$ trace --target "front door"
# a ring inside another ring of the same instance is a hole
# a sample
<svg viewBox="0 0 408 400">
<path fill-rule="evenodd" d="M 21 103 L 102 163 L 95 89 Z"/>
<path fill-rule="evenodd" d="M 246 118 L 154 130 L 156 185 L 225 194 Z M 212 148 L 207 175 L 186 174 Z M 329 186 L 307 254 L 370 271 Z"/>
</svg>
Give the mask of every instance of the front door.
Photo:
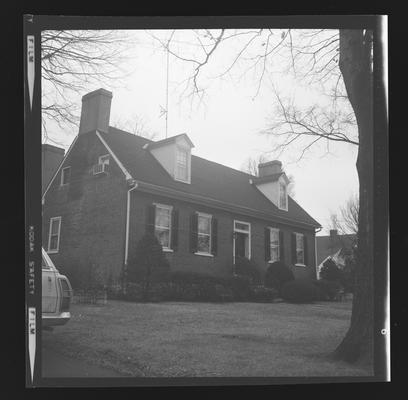
<svg viewBox="0 0 408 400">
<path fill-rule="evenodd" d="M 247 234 L 239 232 L 235 232 L 235 258 L 238 257 L 247 257 L 246 250 L 247 245 L 246 247 Z"/>
</svg>

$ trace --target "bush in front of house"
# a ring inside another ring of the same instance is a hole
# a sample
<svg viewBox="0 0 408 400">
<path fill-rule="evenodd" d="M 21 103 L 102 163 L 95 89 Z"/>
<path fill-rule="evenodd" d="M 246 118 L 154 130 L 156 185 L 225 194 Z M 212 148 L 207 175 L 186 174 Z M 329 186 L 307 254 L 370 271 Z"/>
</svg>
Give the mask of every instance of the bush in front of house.
<svg viewBox="0 0 408 400">
<path fill-rule="evenodd" d="M 279 294 L 282 288 L 285 283 L 295 280 L 295 277 L 292 271 L 287 265 L 280 261 L 276 261 L 269 266 L 267 270 L 265 275 L 264 282 L 265 287 L 277 290 Z"/>
<path fill-rule="evenodd" d="M 161 244 L 153 234 L 147 233 L 139 241 L 135 249 L 130 254 L 126 274 L 127 284 L 132 283 L 140 283 L 142 288 L 142 300 L 147 301 L 149 299 L 152 283 L 167 282 L 169 278 L 170 268 L 169 264 L 163 252 Z"/>
<path fill-rule="evenodd" d="M 320 278 L 326 280 L 331 281 L 335 281 L 339 282 L 342 280 L 343 276 L 342 270 L 338 267 L 336 263 L 330 258 L 328 258 L 323 264 L 323 265 L 320 271 Z"/>
<path fill-rule="evenodd" d="M 256 302 L 269 303 L 274 301 L 278 296 L 278 291 L 275 289 L 270 288 L 266 288 L 265 286 L 260 285 L 250 286 L 250 300 Z"/>
<path fill-rule="evenodd" d="M 233 296 L 233 301 L 248 301 L 251 296 L 251 288 L 250 290 L 251 282 L 251 278 L 247 276 L 241 275 L 233 275 L 230 280 L 229 283 Z"/>
<path fill-rule="evenodd" d="M 233 268 L 235 275 L 246 277 L 253 283 L 258 283 L 260 280 L 260 275 L 259 270 L 257 265 L 254 261 L 249 259 L 245 257 L 236 257 L 235 260 L 234 268 Z"/>
<path fill-rule="evenodd" d="M 342 288 L 342 286 L 340 282 L 336 281 L 332 281 L 325 279 L 322 279 L 314 281 L 313 280 L 313 284 L 317 287 L 318 291 L 317 299 L 323 301 L 333 301 L 336 299 L 339 292 Z"/>
<path fill-rule="evenodd" d="M 219 277 L 201 274 L 200 273 L 183 271 L 176 271 L 171 274 L 171 279 L 172 293 L 170 297 L 172 300 L 187 301 L 229 301 L 233 298 L 228 278 Z"/>
<path fill-rule="evenodd" d="M 311 303 L 317 299 L 319 295 L 318 291 L 316 287 L 311 280 L 303 279 L 295 279 L 295 280 L 287 282 L 282 286 L 281 291 L 281 297 L 286 301 L 292 303 Z"/>
</svg>

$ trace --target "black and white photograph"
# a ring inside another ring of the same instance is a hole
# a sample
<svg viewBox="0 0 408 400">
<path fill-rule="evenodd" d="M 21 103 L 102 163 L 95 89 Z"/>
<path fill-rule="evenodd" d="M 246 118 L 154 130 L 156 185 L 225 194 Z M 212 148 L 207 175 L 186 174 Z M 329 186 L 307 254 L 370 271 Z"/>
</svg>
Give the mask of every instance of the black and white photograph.
<svg viewBox="0 0 408 400">
<path fill-rule="evenodd" d="M 26 386 L 74 386 L 233 385 L 390 381 L 389 261 L 388 228 L 387 16 L 217 17 L 71 17 L 24 15 L 25 147 L 33 150 L 25 154 L 26 192 Z"/>
</svg>

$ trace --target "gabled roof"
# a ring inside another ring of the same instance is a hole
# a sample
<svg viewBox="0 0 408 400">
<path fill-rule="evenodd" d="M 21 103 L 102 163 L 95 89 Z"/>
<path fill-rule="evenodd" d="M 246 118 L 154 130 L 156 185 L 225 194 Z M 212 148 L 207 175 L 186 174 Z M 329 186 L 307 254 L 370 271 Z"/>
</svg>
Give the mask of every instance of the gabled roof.
<svg viewBox="0 0 408 400">
<path fill-rule="evenodd" d="M 329 256 L 332 256 L 341 250 L 351 250 L 354 243 L 356 239 L 356 234 L 337 235 L 331 236 L 316 236 L 316 249 L 317 265 L 318 265 Z"/>
<path fill-rule="evenodd" d="M 171 189 L 181 193 L 205 197 L 234 206 L 250 208 L 273 217 L 278 217 L 298 223 L 320 228 L 319 223 L 315 220 L 289 196 L 288 201 L 288 211 L 281 210 L 271 202 L 253 185 L 249 181 L 254 176 L 214 162 L 192 155 L 191 160 L 191 184 L 186 184 L 174 180 L 147 149 L 143 149 L 144 145 L 155 143 L 150 140 L 115 128 L 110 127 L 108 133 L 99 132 L 104 140 L 129 172 L 134 179 Z"/>
<path fill-rule="evenodd" d="M 150 141 L 151 142 L 147 144 L 147 146 L 150 149 L 160 147 L 166 144 L 173 142 L 175 142 L 178 138 L 183 137 L 189 143 L 191 147 L 194 147 L 194 145 L 190 139 L 187 134 L 183 133 L 178 135 L 163 139 L 159 141 L 154 141 L 156 142 Z"/>
</svg>

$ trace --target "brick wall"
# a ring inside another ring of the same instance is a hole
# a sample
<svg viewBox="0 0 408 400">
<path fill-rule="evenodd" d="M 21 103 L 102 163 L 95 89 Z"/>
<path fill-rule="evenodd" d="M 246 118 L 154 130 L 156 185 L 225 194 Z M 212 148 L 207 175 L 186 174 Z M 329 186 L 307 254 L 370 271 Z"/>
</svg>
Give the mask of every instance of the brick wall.
<svg viewBox="0 0 408 400">
<path fill-rule="evenodd" d="M 273 223 L 215 209 L 185 202 L 140 192 L 136 190 L 131 193 L 129 251 L 136 246 L 137 241 L 142 237 L 146 230 L 147 212 L 148 206 L 155 202 L 173 206 L 179 213 L 178 250 L 172 253 L 166 253 L 173 271 L 195 271 L 199 273 L 224 276 L 232 274 L 233 250 L 233 221 L 236 219 L 251 223 L 251 257 L 258 266 L 262 276 L 269 265 L 265 260 L 264 229 L 268 226 L 276 227 L 284 232 L 284 255 L 285 263 L 291 267 L 297 277 L 315 277 L 314 232 L 312 231 L 280 224 Z M 197 211 L 213 215 L 218 221 L 218 248 L 217 255 L 212 257 L 197 255 L 190 252 L 190 215 Z M 308 254 L 307 267 L 293 265 L 291 261 L 291 249 L 290 245 L 291 235 L 294 231 L 305 234 L 308 248 Z"/>
<path fill-rule="evenodd" d="M 99 156 L 107 153 L 106 149 L 99 140 L 94 133 L 82 134 L 65 161 L 63 167 L 71 166 L 71 179 L 69 184 L 65 186 L 60 186 L 60 176 L 57 176 L 46 195 L 43 210 L 43 247 L 48 250 L 49 221 L 51 217 L 61 216 L 60 244 L 58 253 L 50 255 L 57 268 L 71 279 L 70 274 L 75 274 L 76 267 L 86 272 L 92 264 L 97 271 L 94 275 L 104 282 L 108 281 L 110 273 L 113 279 L 118 279 L 123 263 L 124 256 L 126 197 L 127 190 L 123 173 L 111 158 L 109 167 L 108 174 L 93 175 L 92 168 L 97 162 Z"/>
</svg>

